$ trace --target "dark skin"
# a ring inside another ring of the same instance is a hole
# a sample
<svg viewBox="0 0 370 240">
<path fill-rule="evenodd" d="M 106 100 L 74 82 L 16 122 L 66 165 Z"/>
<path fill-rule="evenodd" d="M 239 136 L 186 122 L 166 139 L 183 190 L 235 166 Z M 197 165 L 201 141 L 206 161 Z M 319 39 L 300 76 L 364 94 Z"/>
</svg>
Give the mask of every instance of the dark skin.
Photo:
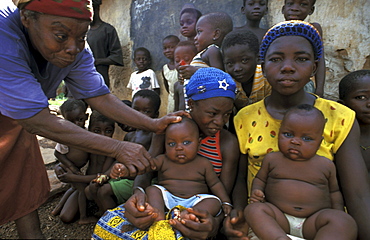
<svg viewBox="0 0 370 240">
<path fill-rule="evenodd" d="M 249 30 L 253 32 L 258 38 L 260 43 L 265 34 L 267 30 L 267 29 L 260 28 L 260 24 L 261 20 L 266 14 L 268 10 L 268 1 L 266 0 L 245 0 L 245 4 L 241 8 L 241 13 L 246 16 L 246 24 L 240 27 L 236 27 L 233 29 L 238 30 Z"/>
<path fill-rule="evenodd" d="M 350 108 L 356 112 L 356 118 L 359 123 L 360 129 L 361 134 L 360 139 L 361 152 L 366 164 L 369 175 L 370 177 L 370 147 L 369 149 L 370 143 L 370 119 L 368 114 L 370 107 L 370 75 L 366 75 L 356 80 L 356 81 L 351 84 L 351 89 L 345 97 L 338 101 Z"/>
<path fill-rule="evenodd" d="M 238 145 L 235 136 L 223 128 L 224 125 L 228 120 L 233 107 L 233 103 L 232 99 L 219 97 L 196 101 L 189 100 L 189 105 L 192 110 L 191 115 L 194 120 L 197 124 L 202 138 L 216 133 L 213 131 L 220 131 L 220 141 L 221 153 L 223 157 L 223 164 L 220 179 L 225 186 L 227 193 L 230 194 L 234 184 L 234 179 L 230 176 L 235 176 L 237 163 L 239 156 Z M 156 212 L 151 205 L 147 203 L 145 195 L 135 187 L 138 186 L 145 187 L 150 185 L 150 181 L 152 177 L 149 173 L 136 177 L 134 187 L 134 194 L 125 204 L 126 210 L 125 215 L 132 224 L 141 229 L 149 227 L 157 216 Z M 214 219 L 209 212 L 202 210 L 188 209 L 189 214 L 190 212 L 193 216 L 199 219 L 200 222 L 184 220 L 180 222 L 176 220 L 171 221 L 172 226 L 179 231 L 185 236 L 192 239 L 205 239 L 208 237 L 217 235 L 219 225 L 223 219 L 223 215 Z M 153 156 L 163 153 L 163 147 L 152 145 L 149 151 Z M 163 140 L 154 140 L 151 142 L 161 144 Z"/>
<path fill-rule="evenodd" d="M 89 154 L 87 159 L 89 162 L 89 166 L 85 175 L 75 174 L 67 169 L 63 168 L 63 165 L 55 170 L 58 178 L 62 181 L 71 183 L 76 190 L 69 196 L 61 210 L 60 217 L 63 222 L 72 222 L 75 216 L 79 212 L 80 217 L 79 224 L 86 224 L 96 222 L 98 218 L 92 217 L 87 217 L 86 212 L 87 205 L 86 198 L 97 200 L 96 197 L 95 184 L 89 184 L 96 178 L 98 173 L 103 173 L 108 171 L 114 161 L 114 158 L 106 157 L 101 155 Z M 90 122 L 89 131 L 112 138 L 114 130 L 114 121 L 104 122 L 97 121 L 95 122 Z M 97 201 L 98 206 L 101 208 L 101 203 Z"/>
<path fill-rule="evenodd" d="M 290 108 L 304 103 L 313 105 L 315 100 L 314 96 L 307 93 L 303 90 L 304 85 L 309 81 L 310 76 L 316 72 L 318 62 L 314 62 L 314 56 L 312 46 L 306 39 L 296 36 L 287 36 L 277 38 L 270 46 L 267 51 L 265 61 L 262 65 L 264 73 L 272 87 L 272 92 L 270 96 L 265 99 L 265 105 L 270 115 L 276 119 L 282 119 L 286 111 Z M 360 134 L 358 122 L 355 121 L 348 135 L 336 153 L 334 161 L 338 172 L 338 176 L 348 212 L 355 220 L 358 226 L 360 239 L 366 239 L 370 234 L 370 230 L 367 225 L 370 221 L 370 187 L 366 167 L 360 151 L 359 144 Z M 236 228 L 242 225 L 247 226 L 244 219 L 231 213 L 233 218 L 234 225 L 230 222 L 224 226 L 233 227 L 225 229 L 227 235 L 234 238 L 238 235 L 243 235 L 243 232 Z M 279 78 L 289 78 L 297 79 L 294 81 L 279 81 Z M 245 206 L 237 206 L 234 200 L 234 208 L 241 209 Z"/>
<path fill-rule="evenodd" d="M 279 152 L 270 153 L 265 156 L 261 168 L 253 181 L 250 201 L 252 202 L 245 210 L 245 216 L 248 223 L 259 238 L 289 239 L 285 234 L 290 232 L 289 223 L 283 213 L 306 219 L 303 225 L 303 236 L 308 239 L 316 239 L 330 236 L 336 239 L 356 239 L 357 233 L 357 227 L 355 222 L 348 214 L 344 213 L 343 200 L 336 177 L 336 171 L 334 163 L 325 157 L 315 155 L 321 144 L 325 120 L 316 110 L 309 113 L 294 109 L 285 115 L 279 131 Z M 266 223 L 261 226 L 261 222 Z"/>
<path fill-rule="evenodd" d="M 198 21 L 196 26 L 197 34 L 194 39 L 195 46 L 199 52 L 207 47 L 212 44 L 216 44 L 217 46 L 221 46 L 223 39 L 225 35 L 220 29 L 214 27 L 213 25 L 206 16 L 202 16 Z M 221 53 L 218 48 L 212 46 L 205 51 L 201 56 L 202 60 L 209 66 L 224 70 L 224 67 Z M 185 79 L 189 79 L 195 72 L 199 68 L 189 65 L 179 66 L 178 70 L 180 75 Z"/>
<path fill-rule="evenodd" d="M 178 42 L 178 39 L 172 38 L 168 38 L 170 39 L 165 39 L 163 42 L 163 53 L 166 58 L 170 60 L 169 61 L 167 64 L 168 68 L 171 70 L 175 69 L 174 55 L 174 51 L 176 46 Z M 169 93 L 169 88 L 168 81 L 165 77 L 162 69 L 162 76 L 164 80 L 164 85 L 167 92 Z"/>
<path fill-rule="evenodd" d="M 220 198 L 221 202 L 230 202 L 230 199 L 222 183 L 215 173 L 212 164 L 205 158 L 196 154 L 199 148 L 199 132 L 196 124 L 189 120 L 184 121 L 180 123 L 171 125 L 166 129 L 166 138 L 165 143 L 166 153 L 155 157 L 158 170 L 158 184 L 164 187 L 173 195 L 183 198 L 189 198 L 197 194 L 211 193 Z M 165 219 L 165 208 L 162 193 L 157 187 L 151 186 L 146 189 L 149 204 L 153 206 L 158 212 L 158 216 L 157 221 Z M 208 211 L 211 215 L 215 216 L 220 210 L 220 203 L 217 199 L 211 198 L 207 198 L 196 204 L 192 208 L 196 210 L 200 209 Z M 181 219 L 193 220 L 187 210 L 181 211 Z M 227 205 L 222 205 L 224 213 L 227 214 L 231 211 L 231 206 Z"/>
<path fill-rule="evenodd" d="M 138 173 L 143 173 L 150 170 L 154 165 L 153 159 L 142 146 L 136 144 L 123 142 L 88 132 L 72 123 L 51 114 L 49 109 L 46 107 L 30 118 L 18 120 L 18 123 L 25 129 L 30 132 L 50 139 L 60 143 L 75 147 L 81 150 L 93 153 L 112 157 L 125 164 L 128 170 L 128 174 L 134 176 Z M 31 42 L 30 51 L 35 53 L 37 63 L 41 68 L 48 61 L 56 66 L 63 68 L 73 63 L 76 58 L 77 54 L 83 50 L 85 46 L 85 38 L 90 22 L 87 20 L 80 20 L 72 18 L 41 14 L 36 18 L 28 17 L 22 9 L 20 13 L 22 23 L 29 33 L 29 41 Z M 124 123 L 128 125 L 156 132 L 162 132 L 169 123 L 179 121 L 178 116 L 168 116 L 154 120 L 134 111 L 128 107 L 112 94 L 108 94 L 88 99 L 86 101 L 91 107 L 100 111 L 103 115 L 107 116 L 116 121 Z M 43 238 L 40 228 L 38 227 L 39 223 L 37 212 L 35 211 L 19 219 L 15 220 L 20 238 Z M 90 64 L 94 64 L 92 58 Z M 27 232 L 22 230 L 27 228 Z"/>
<path fill-rule="evenodd" d="M 284 15 L 285 20 L 300 20 L 304 21 L 308 15 L 310 15 L 314 13 L 315 8 L 313 0 L 286 0 L 284 5 L 282 8 L 282 12 Z M 324 54 L 324 50 L 323 49 L 322 56 L 318 62 L 317 70 L 315 76 L 314 74 L 315 78 L 316 88 L 314 93 L 323 98 L 324 94 L 324 89 L 326 69 Z M 323 37 L 323 32 L 320 24 L 315 22 L 311 23 L 318 31 L 321 37 Z"/>
</svg>

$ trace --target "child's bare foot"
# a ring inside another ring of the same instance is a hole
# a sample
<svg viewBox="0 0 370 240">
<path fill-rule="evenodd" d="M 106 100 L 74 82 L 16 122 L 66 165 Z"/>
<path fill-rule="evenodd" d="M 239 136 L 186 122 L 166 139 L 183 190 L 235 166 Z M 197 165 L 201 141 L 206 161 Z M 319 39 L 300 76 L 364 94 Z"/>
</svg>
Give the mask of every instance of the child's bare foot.
<svg viewBox="0 0 370 240">
<path fill-rule="evenodd" d="M 55 216 L 59 215 L 62 209 L 62 206 L 58 205 L 57 205 L 51 213 L 54 217 Z"/>
<path fill-rule="evenodd" d="M 78 222 L 78 224 L 83 225 L 85 224 L 96 223 L 98 220 L 99 219 L 93 216 L 89 216 L 91 217 L 81 218 Z"/>
</svg>

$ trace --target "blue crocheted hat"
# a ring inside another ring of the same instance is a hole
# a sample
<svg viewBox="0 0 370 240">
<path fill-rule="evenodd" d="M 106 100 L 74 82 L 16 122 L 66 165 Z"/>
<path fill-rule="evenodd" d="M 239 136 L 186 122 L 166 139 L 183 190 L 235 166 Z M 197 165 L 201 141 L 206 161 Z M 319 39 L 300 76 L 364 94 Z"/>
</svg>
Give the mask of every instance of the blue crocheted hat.
<svg viewBox="0 0 370 240">
<path fill-rule="evenodd" d="M 282 36 L 290 36 L 294 35 L 297 36 L 301 36 L 305 38 L 312 44 L 314 51 L 315 56 L 315 60 L 321 59 L 323 50 L 323 45 L 321 37 L 318 31 L 314 26 L 309 23 L 303 21 L 297 20 L 289 20 L 291 21 L 286 21 L 278 23 L 268 30 L 263 39 L 261 43 L 260 50 L 260 61 L 264 61 L 267 50 L 273 41 Z"/>
<path fill-rule="evenodd" d="M 236 86 L 234 81 L 231 76 L 227 73 L 219 69 L 211 67 L 201 68 L 194 73 L 186 86 L 186 92 L 187 96 L 195 101 L 215 97 L 227 97 L 235 99 L 235 94 Z"/>
</svg>

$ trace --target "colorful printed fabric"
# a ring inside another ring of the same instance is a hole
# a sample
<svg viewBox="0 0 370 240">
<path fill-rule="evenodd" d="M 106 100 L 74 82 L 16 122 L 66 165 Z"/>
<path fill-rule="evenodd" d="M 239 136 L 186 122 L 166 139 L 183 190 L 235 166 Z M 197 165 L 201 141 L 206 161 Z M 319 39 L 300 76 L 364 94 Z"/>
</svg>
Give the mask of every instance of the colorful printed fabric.
<svg viewBox="0 0 370 240">
<path fill-rule="evenodd" d="M 43 13 L 47 14 L 80 19 L 92 21 L 93 12 L 92 5 L 90 0 L 33 0 L 25 6 L 25 9 Z"/>
<path fill-rule="evenodd" d="M 102 217 L 100 218 L 95 227 L 93 232 L 92 239 L 103 240 L 113 240 L 117 239 L 134 240 L 160 240 L 158 239 L 165 240 L 186 240 L 178 231 L 174 231 L 169 225 L 166 220 L 158 222 L 150 228 L 145 230 L 141 230 L 132 225 L 124 216 L 125 210 L 124 205 L 121 205 L 116 208 L 106 211 Z M 172 217 L 171 212 L 173 211 L 169 211 L 166 218 Z M 180 205 L 176 208 L 183 210 L 183 209 Z M 150 233 L 151 237 L 148 237 Z"/>
<path fill-rule="evenodd" d="M 209 136 L 201 140 L 200 147 L 197 154 L 206 158 L 210 161 L 217 176 L 219 177 L 221 173 L 222 167 L 222 158 L 220 146 L 220 131 L 218 131 L 215 136 Z"/>
<path fill-rule="evenodd" d="M 259 101 L 240 110 L 234 119 L 235 127 L 239 142 L 240 152 L 248 155 L 248 189 L 251 190 L 251 184 L 253 180 L 260 168 L 266 153 L 279 151 L 278 146 L 278 136 L 281 120 L 275 119 L 267 112 L 264 101 Z M 327 121 L 324 129 L 323 140 L 317 154 L 333 160 L 335 154 L 348 135 L 353 125 L 355 118 L 355 112 L 339 103 L 321 98 L 317 97 L 314 106 L 322 111 Z"/>
</svg>

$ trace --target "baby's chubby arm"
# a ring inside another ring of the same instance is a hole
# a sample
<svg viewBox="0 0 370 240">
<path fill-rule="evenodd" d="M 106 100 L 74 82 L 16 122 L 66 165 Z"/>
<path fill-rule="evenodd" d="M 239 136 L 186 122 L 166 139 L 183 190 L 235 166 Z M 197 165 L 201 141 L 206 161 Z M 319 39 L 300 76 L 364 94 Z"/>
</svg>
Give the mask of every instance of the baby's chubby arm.
<svg viewBox="0 0 370 240">
<path fill-rule="evenodd" d="M 250 202 L 252 203 L 257 202 L 264 202 L 265 200 L 265 196 L 264 192 L 268 176 L 269 170 L 269 162 L 273 157 L 272 158 L 272 153 L 266 155 L 262 163 L 262 165 L 256 176 L 253 180 L 251 190 Z"/>
</svg>

